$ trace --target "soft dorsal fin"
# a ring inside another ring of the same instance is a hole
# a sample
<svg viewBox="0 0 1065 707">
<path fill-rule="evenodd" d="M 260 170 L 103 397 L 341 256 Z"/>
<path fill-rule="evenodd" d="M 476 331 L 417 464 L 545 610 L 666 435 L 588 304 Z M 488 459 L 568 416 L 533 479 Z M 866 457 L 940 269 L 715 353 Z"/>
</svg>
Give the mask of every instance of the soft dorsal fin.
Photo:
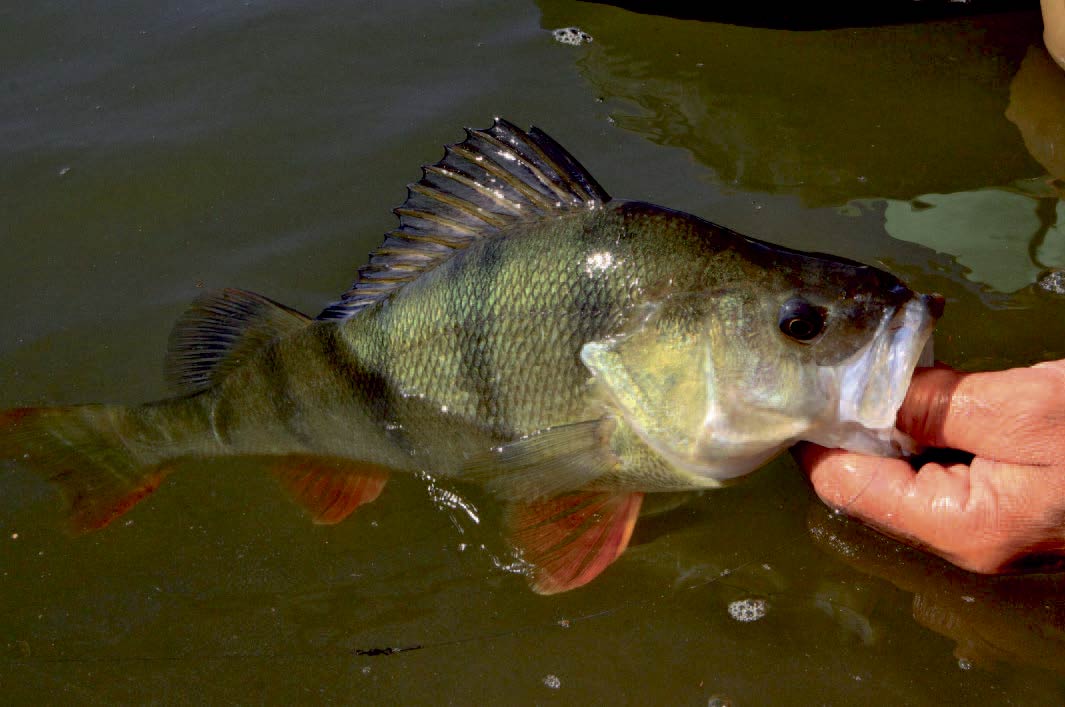
<svg viewBox="0 0 1065 707">
<path fill-rule="evenodd" d="M 226 289 L 206 293 L 195 300 L 175 325 L 170 336 L 165 365 L 166 379 L 175 390 L 184 394 L 196 393 L 213 385 L 270 341 L 306 327 L 311 321 L 307 316 L 255 293 L 237 289 Z"/>
<path fill-rule="evenodd" d="M 480 239 L 491 237 L 517 222 L 530 221 L 569 211 L 595 209 L 611 198 L 579 162 L 547 134 L 534 127 L 527 132 L 498 117 L 491 128 L 483 130 L 468 130 L 465 141 L 445 147 L 445 157 L 435 164 L 423 167 L 423 179 L 408 186 L 408 198 L 394 212 L 399 218 L 399 228 L 387 234 L 382 245 L 371 254 L 370 262 L 359 270 L 355 283 L 338 301 L 325 309 L 317 319 L 345 319 L 448 259 L 453 253 Z"/>
</svg>

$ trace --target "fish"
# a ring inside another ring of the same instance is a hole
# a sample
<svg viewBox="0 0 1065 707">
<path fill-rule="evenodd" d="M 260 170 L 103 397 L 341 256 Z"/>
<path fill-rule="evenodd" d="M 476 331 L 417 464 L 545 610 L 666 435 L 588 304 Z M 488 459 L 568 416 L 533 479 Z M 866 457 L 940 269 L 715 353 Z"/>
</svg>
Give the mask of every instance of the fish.
<svg viewBox="0 0 1065 707">
<path fill-rule="evenodd" d="M 253 292 L 226 288 L 201 295 L 173 327 L 164 370 L 175 396 L 141 405 L 93 404 L 0 411 L 0 456 L 57 484 L 68 502 L 71 527 L 79 532 L 103 528 L 157 489 L 181 465 L 212 457 L 249 457 L 262 462 L 317 523 L 336 524 L 383 493 L 392 473 L 407 472 L 482 486 L 502 503 L 506 537 L 527 564 L 531 589 L 548 595 L 584 586 L 625 552 L 646 493 L 708 489 L 734 482 L 801 440 L 888 457 L 912 452 L 913 443 L 895 428 L 895 418 L 915 367 L 930 355 L 932 332 L 945 304 L 941 295 L 915 293 L 891 273 L 847 259 L 775 246 L 689 214 L 641 201 L 613 199 L 572 155 L 544 132 L 496 118 L 488 129 L 470 130 L 410 186 L 395 227 L 358 271 L 353 286 L 313 318 Z"/>
</svg>

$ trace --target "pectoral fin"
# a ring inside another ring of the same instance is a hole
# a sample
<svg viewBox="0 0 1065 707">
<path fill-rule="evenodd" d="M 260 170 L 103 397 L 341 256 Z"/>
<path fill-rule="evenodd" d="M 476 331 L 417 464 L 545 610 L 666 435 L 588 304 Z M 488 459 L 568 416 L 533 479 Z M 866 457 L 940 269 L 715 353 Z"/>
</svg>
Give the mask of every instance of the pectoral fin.
<svg viewBox="0 0 1065 707">
<path fill-rule="evenodd" d="M 314 523 L 328 525 L 339 523 L 360 506 L 374 501 L 382 491 L 388 479 L 389 471 L 379 466 L 323 457 L 293 455 L 286 457 L 275 469 L 281 484 L 296 502 L 310 512 Z"/>
<path fill-rule="evenodd" d="M 485 488 L 500 498 L 518 501 L 528 501 L 548 498 L 587 487 L 598 478 L 615 468 L 617 460 L 608 447 L 613 427 L 613 420 L 605 418 L 549 428 L 475 457 L 465 467 L 462 479 L 482 483 Z"/>
<path fill-rule="evenodd" d="M 585 492 L 564 495 L 544 501 L 511 504 L 506 510 L 505 517 L 508 539 L 534 569 L 530 581 L 533 590 L 539 594 L 550 595 L 577 588 L 589 582 L 601 573 L 625 551 L 638 516 L 643 493 L 616 494 Z"/>
</svg>

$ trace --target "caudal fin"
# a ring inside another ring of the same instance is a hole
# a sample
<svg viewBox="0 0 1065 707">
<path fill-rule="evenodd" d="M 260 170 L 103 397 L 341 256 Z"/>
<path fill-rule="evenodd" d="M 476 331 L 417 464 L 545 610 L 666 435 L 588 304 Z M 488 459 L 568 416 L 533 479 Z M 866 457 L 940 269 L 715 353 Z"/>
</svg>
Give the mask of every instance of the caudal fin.
<svg viewBox="0 0 1065 707">
<path fill-rule="evenodd" d="M 86 405 L 81 406 L 46 408 L 21 408 L 0 412 L 0 459 L 9 459 L 32 469 L 59 487 L 69 506 L 69 519 L 73 531 L 82 532 L 105 527 L 155 490 L 166 476 L 168 469 L 154 460 L 150 450 L 132 448 L 127 434 L 131 409 L 123 406 Z"/>
</svg>

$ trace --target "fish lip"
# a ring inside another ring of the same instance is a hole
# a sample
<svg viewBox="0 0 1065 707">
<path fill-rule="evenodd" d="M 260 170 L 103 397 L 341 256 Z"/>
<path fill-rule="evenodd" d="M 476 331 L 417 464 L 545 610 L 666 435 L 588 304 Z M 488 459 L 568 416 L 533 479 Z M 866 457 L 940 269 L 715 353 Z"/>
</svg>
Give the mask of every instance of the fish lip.
<svg viewBox="0 0 1065 707">
<path fill-rule="evenodd" d="M 916 295 L 885 314 L 869 344 L 850 358 L 838 365 L 821 369 L 822 387 L 836 404 L 826 411 L 827 418 L 807 439 L 818 444 L 882 456 L 900 456 L 916 451 L 913 441 L 895 427 L 897 414 L 905 398 L 913 374 L 918 365 L 927 366 L 932 364 L 932 335 L 935 323 L 943 312 L 944 298 L 939 294 Z"/>
</svg>

